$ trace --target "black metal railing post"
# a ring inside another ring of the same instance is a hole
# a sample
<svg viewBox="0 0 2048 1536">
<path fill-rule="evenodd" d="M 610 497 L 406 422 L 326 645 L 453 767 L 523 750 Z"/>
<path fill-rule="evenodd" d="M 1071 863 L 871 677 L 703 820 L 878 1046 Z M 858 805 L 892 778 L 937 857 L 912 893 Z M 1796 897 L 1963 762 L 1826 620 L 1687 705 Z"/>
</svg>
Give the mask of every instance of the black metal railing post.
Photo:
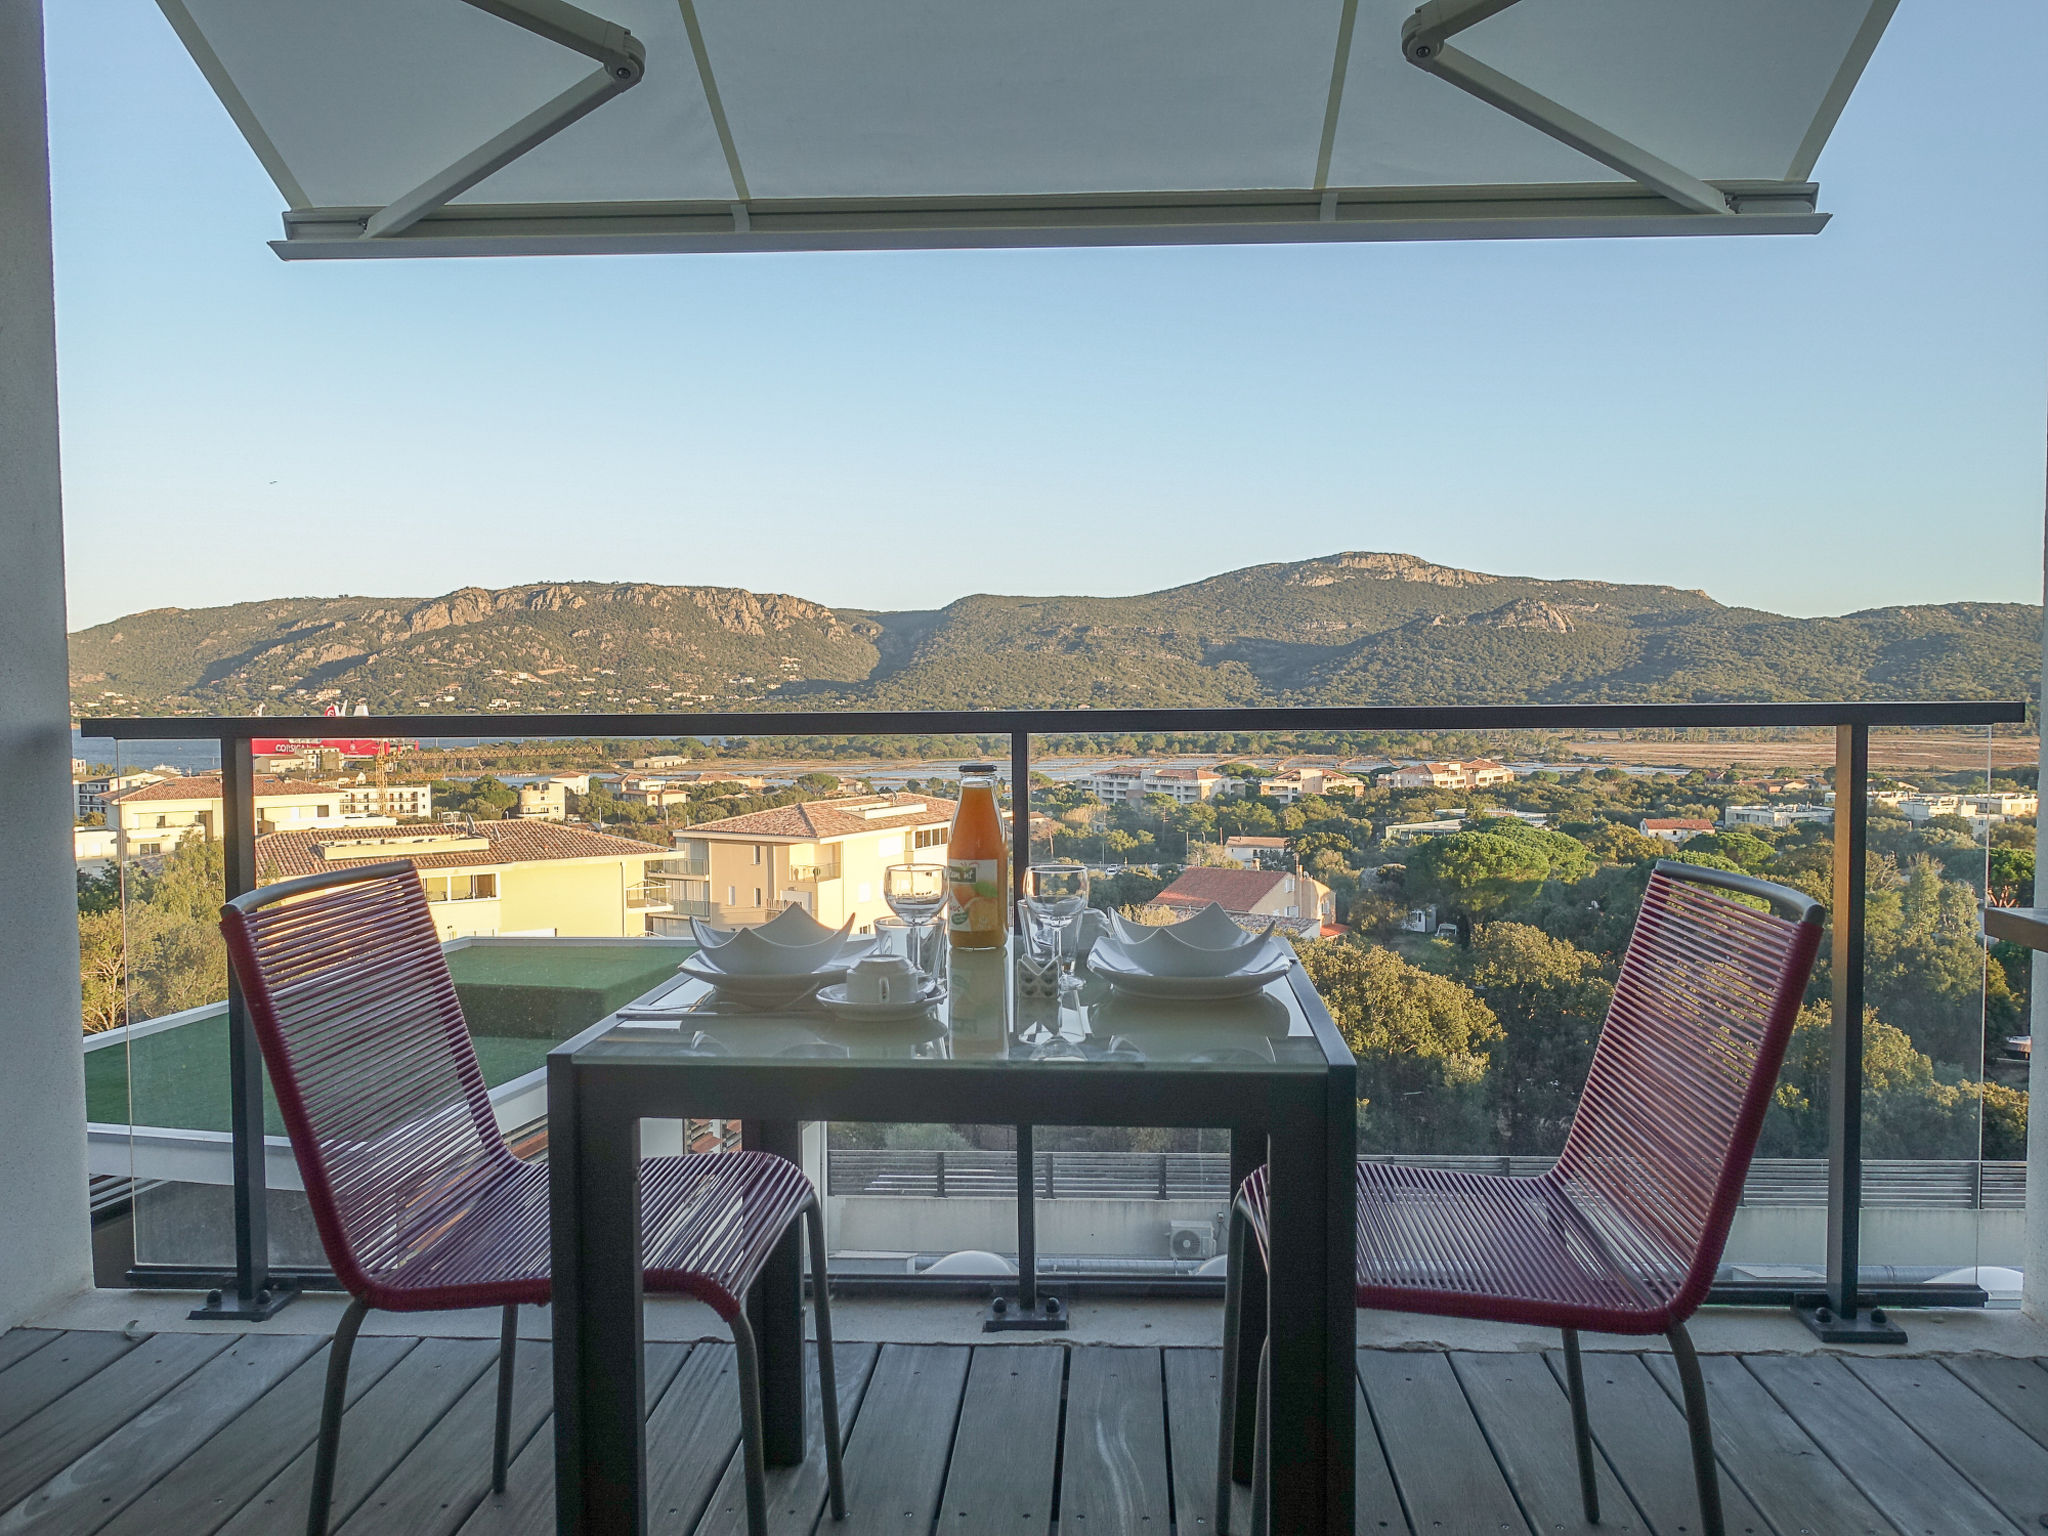
<svg viewBox="0 0 2048 1536">
<path fill-rule="evenodd" d="M 231 967 L 227 977 L 227 1006 L 235 1259 L 234 1289 L 210 1292 L 206 1304 L 189 1314 L 193 1318 L 263 1319 L 272 1315 L 291 1300 L 296 1292 L 272 1279 L 269 1267 L 266 1151 L 262 1059 L 241 991 Z M 222 798 L 221 835 L 224 869 L 224 900 L 255 890 L 257 833 L 252 739 L 246 735 L 220 738 Z"/>
<path fill-rule="evenodd" d="M 1869 773 L 1869 727 L 1862 724 L 1837 725 L 1833 843 L 1833 895 L 1831 968 L 1832 1005 L 1829 1104 L 1828 1200 L 1825 1296 L 1800 1300 L 1793 1309 L 1823 1340 L 1904 1343 L 1906 1335 L 1877 1308 L 1863 1312 L 1859 1292 L 1863 1106 L 1864 981 Z"/>
</svg>

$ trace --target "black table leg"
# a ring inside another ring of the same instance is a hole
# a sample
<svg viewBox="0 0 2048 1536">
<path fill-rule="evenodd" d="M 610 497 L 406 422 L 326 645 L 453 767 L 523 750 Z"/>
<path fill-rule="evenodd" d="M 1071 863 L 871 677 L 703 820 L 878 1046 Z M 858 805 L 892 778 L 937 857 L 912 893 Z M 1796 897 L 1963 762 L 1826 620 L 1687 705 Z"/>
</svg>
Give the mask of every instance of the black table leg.
<svg viewBox="0 0 2048 1536">
<path fill-rule="evenodd" d="M 557 1529 L 564 1536 L 646 1536 L 642 1285 L 638 1169 L 639 1121 L 607 1114 L 581 1094 L 576 1072 L 566 1063 L 550 1061 L 548 1081 L 556 1414 Z"/>
<path fill-rule="evenodd" d="M 1355 1404 L 1355 1258 L 1354 1109 L 1320 1084 L 1275 1118 L 1270 1134 L 1272 1266 L 1268 1298 L 1272 1405 L 1270 1530 L 1307 1536 L 1349 1536 L 1353 1526 Z"/>
<path fill-rule="evenodd" d="M 1232 1475 L 1238 1482 L 1251 1482 L 1256 1425 L 1257 1365 L 1266 1334 L 1268 1308 L 1266 1271 L 1253 1246 L 1247 1241 L 1245 1270 L 1242 1282 L 1242 1307 L 1237 1345 L 1239 1366 Z M 1237 1128 L 1232 1131 L 1230 1147 L 1230 1199 L 1234 1202 L 1237 1189 L 1267 1158 L 1267 1137 L 1263 1128 Z"/>
<path fill-rule="evenodd" d="M 748 1319 L 756 1340 L 761 1366 L 765 1459 L 768 1465 L 798 1465 L 805 1460 L 805 1368 L 802 1299 L 803 1273 L 799 1243 L 800 1225 L 793 1223 L 747 1298 Z M 800 1122 L 747 1120 L 742 1123 L 742 1146 L 801 1162 L 801 1131 Z"/>
</svg>

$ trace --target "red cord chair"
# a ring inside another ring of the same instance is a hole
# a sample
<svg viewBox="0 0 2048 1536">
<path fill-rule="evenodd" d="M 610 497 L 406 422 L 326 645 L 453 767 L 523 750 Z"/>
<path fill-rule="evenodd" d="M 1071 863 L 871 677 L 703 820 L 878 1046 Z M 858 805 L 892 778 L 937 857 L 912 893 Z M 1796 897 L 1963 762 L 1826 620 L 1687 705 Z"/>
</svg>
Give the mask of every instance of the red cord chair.
<svg viewBox="0 0 2048 1536">
<path fill-rule="evenodd" d="M 500 1134 L 418 876 L 408 862 L 360 866 L 267 886 L 223 906 L 222 927 L 327 1255 L 352 1300 L 332 1341 L 308 1517 L 308 1536 L 326 1536 L 351 1351 L 366 1312 L 503 1307 L 492 1488 L 505 1487 L 518 1304 L 547 1304 L 551 1297 L 547 1168 L 513 1157 Z M 766 1504 L 758 1360 L 742 1299 L 793 1220 L 806 1218 L 812 1264 L 827 1469 L 834 1518 L 845 1514 L 821 1209 L 814 1190 L 797 1165 L 763 1152 L 646 1159 L 640 1169 L 646 1289 L 694 1296 L 710 1304 L 731 1327 L 737 1351 L 749 1532 L 766 1536 Z"/>
<path fill-rule="evenodd" d="M 1704 1530 L 1722 1536 L 1723 1521 L 1704 1384 L 1684 1322 L 1704 1300 L 1713 1281 L 1816 952 L 1825 911 L 1803 893 L 1749 877 L 1661 860 L 1651 876 L 1567 1142 L 1554 1168 L 1538 1176 L 1496 1176 L 1367 1161 L 1357 1166 L 1357 1306 L 1561 1328 L 1586 1517 L 1598 1522 L 1597 1490 L 1578 1339 L 1579 1330 L 1668 1337 L 1679 1369 Z M 1268 1175 L 1263 1167 L 1247 1178 L 1234 1203 L 1229 1252 L 1217 1493 L 1218 1532 L 1228 1531 L 1238 1369 L 1237 1344 L 1246 1231 L 1267 1261 Z M 1264 1532 L 1268 1419 L 1268 1358 L 1261 1357 L 1253 1483 L 1254 1533 Z M 1767 899 L 1769 914 L 1700 888 L 1719 887 Z"/>
</svg>

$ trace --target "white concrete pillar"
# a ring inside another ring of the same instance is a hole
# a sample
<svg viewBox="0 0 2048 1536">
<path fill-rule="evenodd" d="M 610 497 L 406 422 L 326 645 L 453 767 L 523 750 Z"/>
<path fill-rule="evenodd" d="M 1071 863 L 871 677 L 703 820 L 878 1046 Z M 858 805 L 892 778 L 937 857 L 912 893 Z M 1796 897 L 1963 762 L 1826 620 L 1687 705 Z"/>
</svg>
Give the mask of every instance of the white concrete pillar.
<svg viewBox="0 0 2048 1536">
<path fill-rule="evenodd" d="M 75 884 L 70 840 L 69 717 L 48 167 L 41 0 L 0 0 L 0 932 L 7 936 L 0 948 L 0 1329 L 91 1283 Z"/>
<path fill-rule="evenodd" d="M 2033 1317 L 2048 1319 L 2048 1107 L 2048 1065 L 2043 1065 L 2048 1046 L 2048 954 L 2037 952 L 2032 955 L 2031 1032 L 2035 1043 L 2029 1074 L 2029 1124 L 2027 1148 L 2027 1200 L 2022 1306 Z M 2041 877 L 2048 868 L 2048 816 L 2037 816 L 2035 906 L 2048 905 L 2048 881 Z M 2048 699 L 2048 512 L 2044 512 L 2044 616 L 2042 693 L 2037 695 L 2037 706 Z M 2048 729 L 2043 729 L 2042 784 L 2036 788 L 2048 788 Z"/>
</svg>

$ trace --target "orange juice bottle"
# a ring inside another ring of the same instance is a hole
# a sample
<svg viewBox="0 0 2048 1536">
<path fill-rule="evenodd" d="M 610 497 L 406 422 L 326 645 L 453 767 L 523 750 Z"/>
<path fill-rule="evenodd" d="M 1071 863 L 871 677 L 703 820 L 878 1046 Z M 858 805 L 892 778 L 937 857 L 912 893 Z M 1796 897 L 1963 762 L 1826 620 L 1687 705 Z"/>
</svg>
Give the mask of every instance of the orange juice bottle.
<svg viewBox="0 0 2048 1536">
<path fill-rule="evenodd" d="M 964 764 L 961 770 L 961 793 L 950 835 L 948 858 L 951 900 L 947 923 L 952 946 L 957 949 L 993 949 L 1004 945 L 1008 929 L 1009 860 L 997 804 L 995 765 L 986 762 Z"/>
</svg>

